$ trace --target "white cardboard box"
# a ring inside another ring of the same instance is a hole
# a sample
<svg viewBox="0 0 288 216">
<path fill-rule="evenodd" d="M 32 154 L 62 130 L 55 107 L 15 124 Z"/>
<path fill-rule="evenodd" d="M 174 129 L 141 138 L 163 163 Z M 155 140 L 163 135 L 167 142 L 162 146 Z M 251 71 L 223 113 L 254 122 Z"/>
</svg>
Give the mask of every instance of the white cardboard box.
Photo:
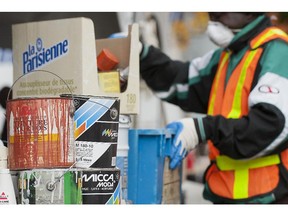
<svg viewBox="0 0 288 216">
<path fill-rule="evenodd" d="M 101 39 L 95 41 L 94 25 L 91 19 L 82 18 L 74 18 L 16 24 L 12 26 L 13 67 L 13 99 L 24 97 L 53 97 L 69 93 L 84 95 L 105 96 L 120 97 L 120 113 L 125 114 L 139 114 L 139 93 L 140 89 L 139 62 L 139 53 L 138 49 L 139 33 L 138 24 L 129 25 L 129 35 L 125 38 Z M 129 66 L 128 86 L 125 92 L 121 93 L 109 93 L 102 91 L 98 82 L 98 74 L 96 58 L 103 48 L 107 48 L 117 56 L 120 60 L 119 67 L 123 68 Z"/>
</svg>

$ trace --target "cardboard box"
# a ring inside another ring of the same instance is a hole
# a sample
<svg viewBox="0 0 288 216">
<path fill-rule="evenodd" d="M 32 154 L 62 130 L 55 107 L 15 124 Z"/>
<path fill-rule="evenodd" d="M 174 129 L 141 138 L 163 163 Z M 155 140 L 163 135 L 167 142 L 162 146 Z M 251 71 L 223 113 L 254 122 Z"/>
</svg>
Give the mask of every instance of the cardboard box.
<svg viewBox="0 0 288 216">
<path fill-rule="evenodd" d="M 45 97 L 58 96 L 61 94 L 71 94 L 119 97 L 121 101 L 120 113 L 125 114 L 139 114 L 139 83 L 140 79 L 139 74 L 139 53 L 138 49 L 139 35 L 138 23 L 129 26 L 128 36 L 123 38 L 116 38 L 95 40 L 94 25 L 91 19 L 79 17 L 81 18 L 74 18 L 16 24 L 12 26 L 13 69 L 13 98 L 28 97 Z M 97 56 L 105 47 L 116 55 L 119 60 L 119 67 L 124 68 L 129 67 L 128 85 L 126 91 L 122 93 L 103 92 L 99 84 L 97 65 Z"/>
<path fill-rule="evenodd" d="M 161 203 L 164 204 L 181 204 L 181 174 L 180 169 L 175 169 L 173 170 L 169 169 L 169 165 L 170 161 L 168 157 L 165 157 L 164 165 L 163 178 L 163 185 L 162 198 Z"/>
<path fill-rule="evenodd" d="M 98 74 L 100 88 L 106 92 L 116 93 L 120 93 L 120 81 L 119 72 L 117 71 L 114 71 L 110 72 L 103 72 Z"/>
</svg>

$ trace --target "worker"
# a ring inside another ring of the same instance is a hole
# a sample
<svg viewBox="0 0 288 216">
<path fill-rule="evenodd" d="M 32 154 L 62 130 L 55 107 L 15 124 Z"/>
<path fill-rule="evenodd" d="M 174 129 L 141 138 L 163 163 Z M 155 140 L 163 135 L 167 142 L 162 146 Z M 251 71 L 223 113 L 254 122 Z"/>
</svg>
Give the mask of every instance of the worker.
<svg viewBox="0 0 288 216">
<path fill-rule="evenodd" d="M 179 166 L 188 153 L 194 149 L 200 144 L 208 144 L 210 164 L 204 175 L 204 198 L 214 203 L 288 203 L 288 95 L 288 35 L 276 27 L 271 25 L 270 18 L 261 12 L 210 12 L 207 31 L 209 37 L 219 48 L 189 62 L 184 62 L 173 60 L 156 48 L 143 44 L 140 53 L 140 75 L 159 98 L 176 105 L 188 112 L 205 113 L 204 117 L 190 118 L 185 118 L 170 123 L 166 126 L 175 130 L 175 135 L 171 155 L 170 168 L 173 169 Z"/>
</svg>

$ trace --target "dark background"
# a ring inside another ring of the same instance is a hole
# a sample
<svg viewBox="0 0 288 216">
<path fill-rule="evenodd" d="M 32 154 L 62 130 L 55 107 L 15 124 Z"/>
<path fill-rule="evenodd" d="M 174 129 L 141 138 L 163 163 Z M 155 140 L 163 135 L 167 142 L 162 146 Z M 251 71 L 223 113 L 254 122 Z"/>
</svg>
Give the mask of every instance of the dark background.
<svg viewBox="0 0 288 216">
<path fill-rule="evenodd" d="M 5 48 L 12 48 L 12 26 L 13 24 L 47 20 L 60 19 L 76 17 L 86 17 L 92 19 L 94 23 L 95 33 L 95 38 L 98 39 L 105 38 L 111 34 L 120 31 L 119 25 L 116 12 L 0 12 L 0 47 Z"/>
</svg>

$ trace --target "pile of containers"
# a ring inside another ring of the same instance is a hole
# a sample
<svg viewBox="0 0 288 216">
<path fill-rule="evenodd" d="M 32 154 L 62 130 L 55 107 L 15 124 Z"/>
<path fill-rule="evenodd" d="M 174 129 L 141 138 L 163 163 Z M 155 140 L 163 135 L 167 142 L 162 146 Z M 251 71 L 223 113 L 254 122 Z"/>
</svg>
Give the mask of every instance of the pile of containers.
<svg viewBox="0 0 288 216">
<path fill-rule="evenodd" d="M 18 204 L 105 204 L 112 203 L 117 205 L 120 201 L 120 170 L 116 168 L 116 159 L 120 102 L 118 98 L 106 97 L 64 95 L 58 98 L 38 98 L 18 99 L 7 101 L 8 147 L 8 169 L 18 172 Z"/>
<path fill-rule="evenodd" d="M 120 170 L 116 167 L 117 147 L 118 138 L 119 116 L 120 100 L 115 97 L 97 97 L 73 96 L 74 98 L 75 111 L 74 118 L 74 128 L 76 151 L 76 167 L 80 169 L 82 173 L 82 200 L 83 204 L 120 204 Z"/>
</svg>

